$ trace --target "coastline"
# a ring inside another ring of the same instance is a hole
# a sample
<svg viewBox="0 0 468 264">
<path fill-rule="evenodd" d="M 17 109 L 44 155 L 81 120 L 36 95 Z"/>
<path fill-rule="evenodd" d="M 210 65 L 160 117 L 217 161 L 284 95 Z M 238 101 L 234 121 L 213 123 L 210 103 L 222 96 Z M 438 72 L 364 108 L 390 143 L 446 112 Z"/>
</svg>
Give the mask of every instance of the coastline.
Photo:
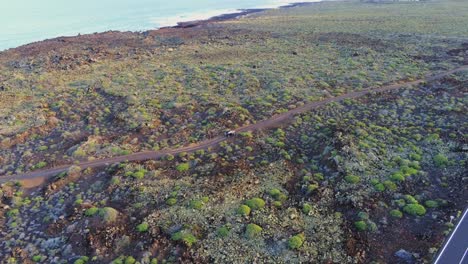
<svg viewBox="0 0 468 264">
<path fill-rule="evenodd" d="M 165 27 L 161 27 L 157 29 L 174 28 L 188 28 L 202 25 L 211 23 L 218 22 L 233 20 L 237 19 L 253 14 L 275 9 L 281 9 L 298 7 L 307 5 L 316 4 L 325 1 L 319 1 L 315 2 L 295 2 L 285 5 L 276 7 L 266 8 L 241 9 L 239 9 L 238 12 L 228 13 L 222 14 L 205 19 L 199 20 L 187 21 L 177 22 L 177 25 L 173 26 Z"/>
<path fill-rule="evenodd" d="M 165 31 L 173 29 L 190 28 L 224 21 L 235 20 L 256 13 L 260 13 L 268 10 L 288 8 L 292 8 L 300 6 L 315 4 L 323 2 L 325 0 L 319 0 L 312 2 L 294 2 L 284 5 L 261 8 L 241 9 L 233 10 L 233 12 L 222 13 L 218 15 L 212 16 L 205 19 L 199 19 L 175 22 L 175 25 L 156 27 L 152 29 L 137 31 L 132 31 L 114 30 L 112 29 L 104 31 L 92 33 L 71 35 L 72 36 L 59 36 L 31 42 L 21 45 L 4 49 L 0 49 L 0 55 L 9 51 L 15 50 L 19 48 L 30 47 L 37 44 L 54 41 L 64 42 L 64 40 L 69 39 L 80 38 L 84 36 L 97 36 L 110 33 L 121 34 L 141 34 L 145 35 L 149 33 L 155 33 L 159 31 Z"/>
</svg>

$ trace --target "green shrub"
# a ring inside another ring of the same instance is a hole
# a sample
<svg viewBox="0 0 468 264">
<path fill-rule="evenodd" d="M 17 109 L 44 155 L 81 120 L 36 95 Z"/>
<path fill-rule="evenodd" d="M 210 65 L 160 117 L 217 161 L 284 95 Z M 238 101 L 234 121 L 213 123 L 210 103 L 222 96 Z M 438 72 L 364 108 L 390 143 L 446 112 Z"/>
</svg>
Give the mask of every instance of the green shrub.
<svg viewBox="0 0 468 264">
<path fill-rule="evenodd" d="M 259 226 L 255 224 L 248 224 L 246 228 L 246 230 L 245 234 L 247 238 L 253 238 L 259 236 L 262 231 L 262 228 Z"/>
<path fill-rule="evenodd" d="M 110 183 L 112 185 L 117 185 L 121 183 L 120 178 L 115 176 L 111 178 Z"/>
<path fill-rule="evenodd" d="M 281 194 L 281 191 L 279 189 L 275 188 L 273 190 L 272 188 L 269 192 L 269 195 L 276 199 L 277 196 Z"/>
<path fill-rule="evenodd" d="M 449 162 L 447 157 L 444 155 L 440 153 L 433 157 L 433 160 L 436 166 L 439 167 L 445 167 L 448 163 Z"/>
<path fill-rule="evenodd" d="M 352 184 L 356 184 L 356 183 L 360 182 L 360 177 L 358 176 L 353 175 L 349 175 L 345 177 L 345 181 Z"/>
<path fill-rule="evenodd" d="M 179 172 L 185 172 L 189 170 L 190 166 L 190 164 L 188 163 L 182 163 L 176 166 L 176 170 Z"/>
<path fill-rule="evenodd" d="M 99 214 L 103 219 L 106 223 L 110 223 L 116 221 L 118 216 L 118 211 L 115 209 L 111 207 L 105 207 L 99 210 Z"/>
<path fill-rule="evenodd" d="M 125 257 L 121 256 L 117 258 L 112 261 L 111 264 L 123 264 L 123 260 L 124 258 Z"/>
<path fill-rule="evenodd" d="M 36 255 L 32 257 L 32 261 L 36 262 L 40 262 L 42 260 L 42 256 L 40 255 Z"/>
<path fill-rule="evenodd" d="M 301 247 L 303 245 L 305 238 L 304 234 L 299 234 L 294 236 L 293 236 L 289 238 L 288 243 L 288 247 L 291 249 L 297 249 Z"/>
<path fill-rule="evenodd" d="M 376 183 L 378 184 L 374 185 L 375 190 L 381 192 L 385 191 L 385 187 L 384 184 L 380 183 Z"/>
<path fill-rule="evenodd" d="M 248 216 L 250 214 L 251 210 L 251 208 L 249 206 L 245 205 L 240 205 L 238 209 L 237 208 L 237 213 L 244 216 Z"/>
<path fill-rule="evenodd" d="M 148 223 L 144 222 L 138 225 L 137 226 L 136 228 L 138 232 L 144 232 L 148 231 L 149 227 Z"/>
<path fill-rule="evenodd" d="M 44 151 L 48 150 L 48 146 L 40 146 L 36 149 L 39 151 Z"/>
<path fill-rule="evenodd" d="M 400 210 L 396 209 L 390 211 L 390 215 L 395 218 L 402 218 L 403 214 Z"/>
<path fill-rule="evenodd" d="M 172 197 L 166 200 L 166 204 L 170 206 L 175 205 L 177 203 L 177 199 Z"/>
<path fill-rule="evenodd" d="M 389 190 L 392 191 L 396 191 L 397 189 L 397 185 L 393 182 L 389 180 L 387 180 L 383 182 L 384 186 Z"/>
<path fill-rule="evenodd" d="M 356 221 L 354 224 L 358 231 L 365 231 L 367 229 L 367 225 L 366 222 L 361 220 L 362 221 Z"/>
<path fill-rule="evenodd" d="M 129 256 L 125 258 L 124 264 L 134 264 L 136 263 L 136 259 L 131 256 Z"/>
<path fill-rule="evenodd" d="M 403 166 L 402 165 L 401 170 L 404 175 L 405 176 L 409 176 L 414 175 L 418 173 L 418 170 L 414 168 L 411 168 L 407 166 Z"/>
<path fill-rule="evenodd" d="M 274 188 L 275 189 L 270 190 L 269 194 L 277 201 L 281 201 L 283 202 L 287 200 L 287 196 L 278 189 Z"/>
<path fill-rule="evenodd" d="M 304 203 L 302 209 L 303 213 L 305 214 L 309 214 L 312 209 L 312 206 L 310 204 L 306 203 Z"/>
<path fill-rule="evenodd" d="M 438 207 L 438 202 L 433 200 L 429 200 L 425 201 L 425 206 L 429 208 L 434 208 Z"/>
<path fill-rule="evenodd" d="M 83 149 L 79 148 L 75 150 L 72 154 L 72 156 L 78 158 L 84 157 L 86 156 L 86 152 Z"/>
<path fill-rule="evenodd" d="M 418 204 L 406 204 L 408 205 L 404 206 L 403 211 L 411 215 L 416 215 L 421 216 L 425 214 L 426 213 L 426 209 L 422 205 Z"/>
<path fill-rule="evenodd" d="M 137 179 L 143 179 L 146 173 L 146 170 L 139 170 L 137 171 L 132 173 L 132 176 Z"/>
<path fill-rule="evenodd" d="M 367 226 L 368 224 L 367 230 L 371 231 L 372 232 L 378 231 L 377 230 L 378 228 L 376 224 L 375 223 L 375 222 L 369 220 Z"/>
<path fill-rule="evenodd" d="M 89 216 L 87 217 L 94 216 L 97 212 L 98 214 L 99 209 L 96 207 L 92 207 L 88 209 L 85 212 L 85 216 Z"/>
<path fill-rule="evenodd" d="M 39 162 L 35 165 L 34 165 L 32 169 L 39 169 L 43 168 L 47 166 L 47 163 L 43 161 L 40 162 Z"/>
<path fill-rule="evenodd" d="M 83 256 L 78 259 L 74 261 L 74 264 L 84 264 L 88 262 L 89 258 L 90 257 L 84 256 Z"/>
<path fill-rule="evenodd" d="M 314 175 L 313 173 L 313 178 L 318 181 L 320 181 L 324 180 L 324 177 L 322 173 L 315 173 Z"/>
<path fill-rule="evenodd" d="M 7 211 L 6 215 L 8 216 L 6 217 L 14 217 L 18 215 L 19 213 L 19 209 L 15 208 L 16 209 L 11 209 Z"/>
<path fill-rule="evenodd" d="M 359 212 L 357 216 L 358 216 L 359 219 L 364 220 L 368 220 L 369 218 L 369 214 L 365 212 L 361 212 L 363 211 Z"/>
<path fill-rule="evenodd" d="M 77 199 L 76 199 L 74 203 L 76 205 L 81 205 L 83 203 L 83 199 L 79 199 L 81 198 Z"/>
<path fill-rule="evenodd" d="M 400 172 L 396 172 L 392 174 L 390 178 L 392 178 L 390 179 L 397 182 L 400 181 L 404 181 L 405 179 L 404 175 Z"/>
<path fill-rule="evenodd" d="M 411 153 L 410 156 L 411 159 L 417 161 L 421 161 L 422 158 L 421 155 L 420 155 L 416 153 Z"/>
<path fill-rule="evenodd" d="M 230 231 L 228 227 L 224 226 L 222 227 L 220 227 L 217 231 L 217 235 L 222 238 L 227 237 L 229 235 Z"/>
<path fill-rule="evenodd" d="M 172 240 L 177 241 L 182 241 L 186 246 L 191 247 L 197 240 L 195 236 L 188 231 L 184 230 L 183 230 L 173 234 L 171 237 Z"/>
<path fill-rule="evenodd" d="M 263 199 L 256 197 L 257 198 L 253 198 L 246 201 L 245 204 L 253 210 L 257 210 L 263 208 L 265 205 L 265 201 Z"/>
<path fill-rule="evenodd" d="M 395 200 L 395 202 L 398 207 L 402 207 L 406 205 L 406 201 L 403 199 L 399 199 Z"/>
<path fill-rule="evenodd" d="M 273 202 L 273 206 L 274 206 L 278 208 L 282 207 L 282 205 L 283 205 L 281 201 L 275 201 Z"/>
<path fill-rule="evenodd" d="M 199 210 L 200 209 L 203 207 L 204 203 L 200 200 L 191 200 L 189 205 L 190 207 L 190 208 Z"/>
<path fill-rule="evenodd" d="M 404 195 L 404 199 L 405 199 L 407 203 L 412 204 L 418 204 L 418 201 L 411 195 Z"/>
<path fill-rule="evenodd" d="M 317 190 L 319 186 L 316 184 L 309 184 L 307 187 L 307 193 L 310 194 L 316 190 L 316 188 Z"/>
</svg>

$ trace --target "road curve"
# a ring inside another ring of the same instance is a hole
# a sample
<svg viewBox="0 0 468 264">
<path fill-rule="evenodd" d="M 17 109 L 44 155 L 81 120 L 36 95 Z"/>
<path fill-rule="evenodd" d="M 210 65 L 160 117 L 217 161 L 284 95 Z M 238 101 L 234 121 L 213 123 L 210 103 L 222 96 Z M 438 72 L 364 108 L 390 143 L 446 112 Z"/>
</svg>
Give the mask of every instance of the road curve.
<svg viewBox="0 0 468 264">
<path fill-rule="evenodd" d="M 21 181 L 32 180 L 40 178 L 44 180 L 65 171 L 73 165 L 77 165 L 83 169 L 104 167 L 113 164 L 128 161 L 143 161 L 161 158 L 169 154 L 175 155 L 184 152 L 191 152 L 207 148 L 218 144 L 227 138 L 219 136 L 214 138 L 210 139 L 194 144 L 175 149 L 171 149 L 158 151 L 146 151 L 120 156 L 81 162 L 77 164 L 72 164 L 60 166 L 48 169 L 34 171 L 21 174 L 5 176 L 0 176 L 0 183 L 10 181 Z M 448 75 L 468 69 L 468 64 L 442 73 L 427 76 L 423 79 L 403 83 L 399 83 L 378 87 L 371 87 L 364 90 L 352 92 L 342 95 L 325 99 L 320 101 L 308 103 L 287 112 L 276 115 L 268 119 L 258 122 L 254 124 L 248 125 L 235 129 L 236 132 L 252 131 L 280 126 L 295 115 L 309 111 L 320 107 L 332 102 L 338 102 L 347 99 L 351 99 L 361 97 L 368 94 L 389 91 L 399 89 L 403 87 L 411 86 L 439 79 Z"/>
</svg>

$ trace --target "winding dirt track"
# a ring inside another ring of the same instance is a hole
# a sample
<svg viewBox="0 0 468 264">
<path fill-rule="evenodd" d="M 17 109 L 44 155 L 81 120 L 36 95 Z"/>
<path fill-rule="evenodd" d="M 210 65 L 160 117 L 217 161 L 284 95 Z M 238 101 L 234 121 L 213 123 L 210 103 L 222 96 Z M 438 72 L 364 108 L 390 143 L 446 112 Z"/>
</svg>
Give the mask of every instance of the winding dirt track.
<svg viewBox="0 0 468 264">
<path fill-rule="evenodd" d="M 103 167 L 116 163 L 128 161 L 142 161 L 161 158 L 169 154 L 175 155 L 184 152 L 192 152 L 214 146 L 227 139 L 223 136 L 220 136 L 194 144 L 176 149 L 172 149 L 157 151 L 149 151 L 141 152 L 120 156 L 90 161 L 82 162 L 78 164 L 73 164 L 65 165 L 53 168 L 35 171 L 22 174 L 5 176 L 0 176 L 0 183 L 10 181 L 28 181 L 29 183 L 27 187 L 31 187 L 39 185 L 47 179 L 67 170 L 71 165 L 79 165 L 82 169 Z M 252 131 L 276 127 L 280 126 L 295 115 L 309 111 L 320 107 L 332 102 L 338 102 L 347 99 L 351 99 L 361 97 L 368 94 L 383 92 L 399 89 L 403 87 L 411 86 L 440 79 L 448 75 L 468 69 L 468 64 L 464 66 L 448 71 L 434 75 L 427 76 L 423 79 L 403 83 L 399 83 L 378 87 L 371 87 L 364 90 L 352 92 L 339 96 L 325 99 L 321 101 L 309 103 L 284 113 L 276 115 L 266 120 L 262 121 L 235 129 L 236 132 Z"/>
</svg>

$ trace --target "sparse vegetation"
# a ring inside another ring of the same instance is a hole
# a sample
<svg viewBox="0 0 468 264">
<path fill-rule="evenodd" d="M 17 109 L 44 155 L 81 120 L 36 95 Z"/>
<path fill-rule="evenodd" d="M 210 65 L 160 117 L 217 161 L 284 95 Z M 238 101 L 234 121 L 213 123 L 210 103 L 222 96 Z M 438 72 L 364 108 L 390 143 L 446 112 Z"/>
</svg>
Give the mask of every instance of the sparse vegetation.
<svg viewBox="0 0 468 264">
<path fill-rule="evenodd" d="M 467 2 L 444 0 L 420 2 L 365 3 L 361 1 L 329 2 L 269 11 L 218 24 L 140 33 L 112 32 L 47 41 L 0 53 L 0 177 L 69 164 L 73 166 L 47 180 L 40 189 L 29 189 L 30 181 L 1 184 L 0 215 L 4 214 L 0 244 L 0 263 L 56 262 L 65 263 L 282 263 L 320 263 L 401 262 L 395 251 L 401 248 L 411 253 L 416 263 L 430 262 L 445 236 L 453 227 L 451 220 L 465 205 L 463 185 L 466 173 L 465 132 L 467 70 L 412 85 L 406 83 L 467 64 Z M 145 151 L 160 151 L 149 160 L 120 160 L 105 167 L 81 168 L 81 164 L 95 160 Z M 310 103 L 368 89 L 378 89 L 394 83 L 403 85 L 400 89 L 344 99 L 310 108 Z M 225 138 L 224 132 L 231 129 L 241 131 L 234 136 Z M 279 114 L 303 109 L 293 116 L 285 118 Z M 188 151 L 201 142 L 206 145 L 194 151 Z M 220 144 L 207 144 L 212 138 Z"/>
</svg>

